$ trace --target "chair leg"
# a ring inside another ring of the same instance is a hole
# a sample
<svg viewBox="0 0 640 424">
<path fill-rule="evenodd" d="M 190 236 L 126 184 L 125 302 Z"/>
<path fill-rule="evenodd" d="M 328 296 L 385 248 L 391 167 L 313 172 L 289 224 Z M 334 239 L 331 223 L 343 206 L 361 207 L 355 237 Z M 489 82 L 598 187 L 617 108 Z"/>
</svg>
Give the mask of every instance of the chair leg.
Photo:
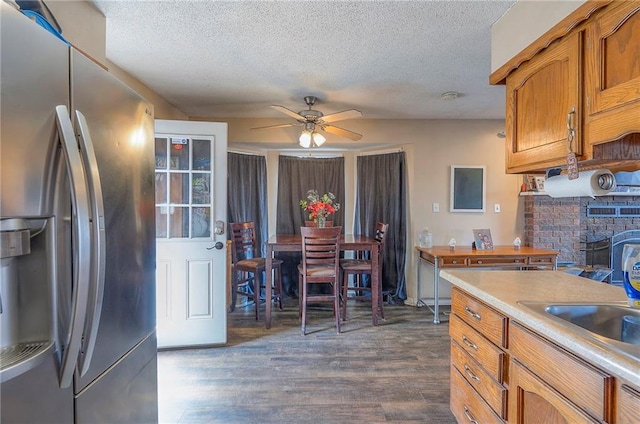
<svg viewBox="0 0 640 424">
<path fill-rule="evenodd" d="M 337 335 L 341 333 L 340 323 L 341 319 L 340 314 L 340 281 L 337 277 L 333 284 L 334 300 L 334 312 L 336 323 L 336 327 Z"/>
<path fill-rule="evenodd" d="M 235 309 L 237 301 L 237 293 L 238 287 L 236 281 L 235 281 L 237 277 L 237 272 L 233 271 L 232 274 L 232 283 L 231 297 L 232 297 L 230 306 L 229 307 L 229 312 L 231 312 L 235 311 Z"/>
<path fill-rule="evenodd" d="M 278 264 L 276 272 L 277 282 L 276 288 L 277 286 L 278 295 L 279 309 L 283 311 L 282 301 L 283 293 L 282 278 L 281 265 L 280 267 Z"/>
<path fill-rule="evenodd" d="M 298 283 L 298 290 L 299 310 L 299 319 L 303 318 L 302 317 L 302 312 L 303 292 L 303 288 L 302 290 L 303 282 L 303 275 L 300 273 L 298 277 L 299 278 Z"/>
<path fill-rule="evenodd" d="M 263 278 L 262 273 L 253 273 L 253 298 L 255 306 L 255 318 L 258 322 L 260 318 L 260 299 L 261 285 L 262 287 L 261 281 Z"/>
<path fill-rule="evenodd" d="M 347 311 L 348 289 L 348 283 L 349 273 L 343 271 L 343 275 L 342 294 L 342 317 L 343 321 L 347 321 Z"/>
<path fill-rule="evenodd" d="M 306 327 L 307 305 L 307 285 L 303 278 L 302 283 L 302 295 L 301 322 L 301 327 L 302 335 L 306 335 Z"/>
</svg>

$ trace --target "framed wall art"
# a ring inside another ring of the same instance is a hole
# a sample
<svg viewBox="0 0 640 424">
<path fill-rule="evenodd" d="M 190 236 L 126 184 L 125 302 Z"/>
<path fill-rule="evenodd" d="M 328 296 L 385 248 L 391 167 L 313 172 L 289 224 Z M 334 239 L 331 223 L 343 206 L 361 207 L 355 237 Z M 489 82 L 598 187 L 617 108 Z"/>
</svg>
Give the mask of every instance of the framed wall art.
<svg viewBox="0 0 640 424">
<path fill-rule="evenodd" d="M 486 166 L 467 166 L 451 165 L 450 192 L 450 212 L 485 212 L 485 182 Z"/>
</svg>

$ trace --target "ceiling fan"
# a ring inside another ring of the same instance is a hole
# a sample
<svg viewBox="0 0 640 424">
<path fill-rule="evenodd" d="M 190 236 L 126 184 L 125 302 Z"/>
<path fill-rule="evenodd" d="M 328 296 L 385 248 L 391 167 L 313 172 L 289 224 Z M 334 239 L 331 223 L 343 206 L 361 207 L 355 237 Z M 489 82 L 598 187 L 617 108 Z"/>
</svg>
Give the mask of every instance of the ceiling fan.
<svg viewBox="0 0 640 424">
<path fill-rule="evenodd" d="M 285 107 L 278 105 L 272 105 L 271 107 L 299 121 L 294 123 L 252 128 L 252 130 L 257 130 L 288 127 L 302 125 L 304 128 L 299 140 L 301 146 L 306 148 L 320 146 L 327 140 L 317 131 L 320 130 L 356 141 L 361 139 L 363 135 L 329 124 L 340 120 L 353 119 L 362 117 L 362 113 L 359 110 L 351 109 L 327 115 L 312 109 L 318 99 L 314 96 L 305 96 L 304 100 L 309 110 L 304 110 L 297 113 Z"/>
</svg>

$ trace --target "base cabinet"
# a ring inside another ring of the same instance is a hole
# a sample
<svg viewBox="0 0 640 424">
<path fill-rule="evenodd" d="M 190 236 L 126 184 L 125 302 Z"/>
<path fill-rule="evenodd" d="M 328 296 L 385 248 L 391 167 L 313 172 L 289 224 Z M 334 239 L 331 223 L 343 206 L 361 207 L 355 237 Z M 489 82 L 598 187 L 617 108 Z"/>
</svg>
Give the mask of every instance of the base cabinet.
<svg viewBox="0 0 640 424">
<path fill-rule="evenodd" d="M 600 422 L 584 414 L 556 391 L 528 370 L 516 360 L 511 359 L 510 368 L 509 403 L 509 422 L 520 424 L 563 424 L 596 423 Z"/>
<path fill-rule="evenodd" d="M 640 389 L 612 375 L 509 317 L 502 311 L 454 286 L 452 290 L 452 312 L 449 325 L 449 332 L 451 339 L 451 381 L 450 408 L 459 423 L 570 424 L 587 423 L 640 424 Z"/>
</svg>

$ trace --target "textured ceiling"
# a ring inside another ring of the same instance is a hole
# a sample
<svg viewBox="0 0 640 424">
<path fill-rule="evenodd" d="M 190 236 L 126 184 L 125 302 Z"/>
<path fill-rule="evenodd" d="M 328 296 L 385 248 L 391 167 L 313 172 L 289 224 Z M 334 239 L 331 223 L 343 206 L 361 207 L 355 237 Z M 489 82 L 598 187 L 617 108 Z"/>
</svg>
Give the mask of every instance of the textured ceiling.
<svg viewBox="0 0 640 424">
<path fill-rule="evenodd" d="M 315 108 L 326 114 L 352 108 L 362 111 L 365 119 L 504 119 L 504 87 L 487 84 L 491 70 L 490 47 L 490 27 L 515 1 L 301 1 L 97 1 L 93 4 L 107 17 L 107 58 L 143 82 L 189 116 L 232 118 L 287 118 L 268 106 L 277 103 L 295 111 L 306 109 L 302 97 L 313 94 L 320 99 Z M 442 101 L 440 95 L 448 91 L 459 91 L 462 95 L 454 101 Z"/>
</svg>

